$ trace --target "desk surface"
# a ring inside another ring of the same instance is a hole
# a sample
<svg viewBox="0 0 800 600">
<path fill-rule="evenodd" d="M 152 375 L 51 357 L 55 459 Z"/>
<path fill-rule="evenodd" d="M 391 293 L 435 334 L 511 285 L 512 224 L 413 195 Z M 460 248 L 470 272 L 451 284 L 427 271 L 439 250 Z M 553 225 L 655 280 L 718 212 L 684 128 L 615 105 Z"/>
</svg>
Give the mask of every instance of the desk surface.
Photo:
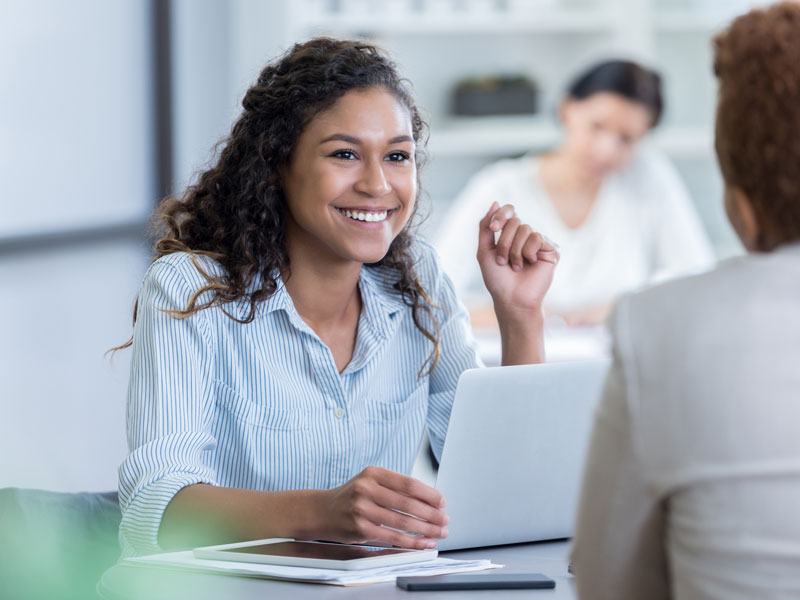
<svg viewBox="0 0 800 600">
<path fill-rule="evenodd" d="M 420 592 L 408 592 L 396 587 L 395 582 L 354 587 L 343 587 L 315 584 L 309 584 L 191 572 L 164 570 L 147 567 L 116 565 L 104 573 L 97 588 L 101 597 L 107 600 L 171 600 L 175 598 L 185 598 L 193 600 L 298 599 L 349 599 L 402 598 L 406 600 L 423 600 L 434 596 L 451 600 L 485 598 L 545 598 L 555 600 L 574 600 L 576 596 L 573 578 L 567 571 L 569 542 L 556 542 L 536 543 L 442 553 L 449 558 L 491 559 L 494 563 L 506 565 L 505 572 L 541 572 L 556 581 L 556 588 L 549 590 L 515 590 Z"/>
</svg>

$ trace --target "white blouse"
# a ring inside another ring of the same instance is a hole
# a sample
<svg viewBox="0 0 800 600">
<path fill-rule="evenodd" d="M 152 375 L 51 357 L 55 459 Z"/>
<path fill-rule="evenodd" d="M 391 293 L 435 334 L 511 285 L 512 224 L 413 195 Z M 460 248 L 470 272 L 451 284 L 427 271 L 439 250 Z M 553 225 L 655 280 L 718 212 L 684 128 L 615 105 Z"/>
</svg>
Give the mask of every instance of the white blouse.
<svg viewBox="0 0 800 600">
<path fill-rule="evenodd" d="M 477 261 L 464 259 L 474 257 L 477 249 L 473 232 L 493 201 L 513 204 L 520 219 L 547 236 L 560 246 L 561 260 L 547 296 L 547 307 L 557 312 L 565 312 L 612 301 L 621 294 L 639 287 L 651 281 L 706 268 L 713 264 L 713 253 L 702 226 L 686 190 L 674 168 L 665 158 L 651 149 L 640 147 L 630 163 L 607 177 L 603 183 L 592 211 L 582 225 L 574 229 L 566 226 L 548 197 L 540 178 L 538 158 L 531 156 L 500 161 L 485 168 L 472 178 L 450 209 L 435 245 L 460 297 L 470 306 L 490 305 L 490 298 L 483 285 Z"/>
</svg>

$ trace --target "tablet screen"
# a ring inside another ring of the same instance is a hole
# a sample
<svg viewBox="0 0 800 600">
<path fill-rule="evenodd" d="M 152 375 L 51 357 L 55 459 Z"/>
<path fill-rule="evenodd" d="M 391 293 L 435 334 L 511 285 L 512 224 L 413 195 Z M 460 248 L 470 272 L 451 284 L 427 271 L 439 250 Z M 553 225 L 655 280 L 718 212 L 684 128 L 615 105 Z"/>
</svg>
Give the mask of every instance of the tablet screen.
<svg viewBox="0 0 800 600">
<path fill-rule="evenodd" d="M 223 549 L 219 551 L 225 552 L 271 556 L 278 556 L 345 561 L 349 560 L 409 553 L 416 551 L 406 549 L 340 544 L 320 542 L 298 541 L 292 541 L 255 545 L 236 548 Z"/>
</svg>

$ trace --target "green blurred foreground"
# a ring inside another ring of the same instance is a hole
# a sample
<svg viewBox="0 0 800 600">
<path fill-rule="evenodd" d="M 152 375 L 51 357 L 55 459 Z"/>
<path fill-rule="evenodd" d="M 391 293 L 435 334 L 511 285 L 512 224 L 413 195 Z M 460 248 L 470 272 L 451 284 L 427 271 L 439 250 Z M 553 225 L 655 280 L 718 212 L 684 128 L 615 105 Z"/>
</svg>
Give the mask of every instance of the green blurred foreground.
<svg viewBox="0 0 800 600">
<path fill-rule="evenodd" d="M 46 599 L 51 600 L 89 600 L 97 598 L 95 587 L 100 575 L 119 559 L 118 530 L 121 516 L 116 492 L 73 494 L 11 488 L 0 489 L 0 600 Z"/>
</svg>

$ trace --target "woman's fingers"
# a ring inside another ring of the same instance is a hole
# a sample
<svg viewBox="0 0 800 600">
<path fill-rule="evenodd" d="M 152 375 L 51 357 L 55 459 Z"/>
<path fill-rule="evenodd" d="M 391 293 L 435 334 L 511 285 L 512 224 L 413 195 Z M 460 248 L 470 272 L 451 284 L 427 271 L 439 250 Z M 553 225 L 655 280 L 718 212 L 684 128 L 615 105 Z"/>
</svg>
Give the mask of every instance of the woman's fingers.
<svg viewBox="0 0 800 600">
<path fill-rule="evenodd" d="M 430 539 L 440 539 L 448 536 L 448 530 L 444 527 L 419 519 L 414 516 L 406 514 L 390 509 L 375 504 L 368 518 L 371 522 L 397 530 L 426 537 Z"/>
<path fill-rule="evenodd" d="M 395 510 L 415 517 L 428 522 L 439 528 L 444 527 L 449 521 L 449 517 L 442 511 L 416 499 L 384 488 L 375 491 L 373 498 L 378 505 L 391 510 Z"/>
<path fill-rule="evenodd" d="M 442 509 L 445 500 L 440 492 L 411 477 L 377 467 L 368 467 L 346 485 L 352 490 L 349 513 L 355 529 L 353 535 L 359 539 L 369 539 L 408 547 L 433 548 L 435 538 L 447 537 L 445 526 L 449 519 Z"/>
<path fill-rule="evenodd" d="M 443 495 L 437 490 L 424 484 L 418 480 L 408 476 L 389 470 L 376 467 L 368 467 L 365 471 L 369 471 L 376 481 L 384 487 L 410 497 L 415 498 L 423 502 L 436 509 L 442 509 L 445 505 L 445 501 Z"/>
<path fill-rule="evenodd" d="M 503 266 L 509 262 L 509 256 L 514 239 L 521 224 L 519 218 L 514 216 L 509 219 L 506 219 L 499 237 L 496 243 L 495 254 L 496 263 Z"/>
<path fill-rule="evenodd" d="M 480 256 L 482 252 L 487 252 L 493 250 L 495 241 L 494 230 L 492 227 L 492 221 L 499 208 L 499 204 L 495 201 L 492 204 L 484 217 L 479 221 L 479 234 L 478 255 Z"/>
<path fill-rule="evenodd" d="M 513 205 L 509 204 L 501 206 L 495 201 L 480 222 L 479 245 L 478 253 L 480 260 L 481 255 L 489 256 L 493 253 L 495 261 L 500 266 L 509 265 L 514 271 L 520 271 L 526 263 L 534 263 L 540 260 L 556 264 L 560 258 L 558 246 L 527 224 L 523 224 L 517 216 Z"/>
<path fill-rule="evenodd" d="M 492 214 L 489 220 L 488 227 L 494 232 L 499 232 L 505 227 L 506 223 L 516 216 L 514 205 L 508 204 L 496 209 Z M 498 203 L 494 202 L 493 206 Z"/>
<path fill-rule="evenodd" d="M 365 528 L 366 535 L 364 541 L 381 543 L 404 548 L 419 549 L 429 549 L 434 548 L 436 544 L 436 540 L 429 538 L 411 535 L 379 525 L 369 523 Z"/>
<path fill-rule="evenodd" d="M 529 256 L 535 256 L 535 260 L 542 260 L 553 264 L 557 264 L 560 258 L 560 253 L 558 245 L 553 242 L 546 237 L 540 234 L 536 234 L 539 238 L 530 239 L 530 245 L 526 244 L 524 248 L 523 253 L 527 259 L 533 261 Z"/>
<path fill-rule="evenodd" d="M 492 204 L 486 214 L 479 223 L 479 254 L 481 250 L 492 250 L 495 246 L 495 233 L 499 232 L 506 226 L 507 222 L 515 216 L 515 210 L 513 205 L 508 205 L 500 206 L 495 200 Z"/>
<path fill-rule="evenodd" d="M 511 246 L 509 256 L 509 261 L 512 268 L 516 271 L 522 270 L 525 260 L 533 263 L 538 260 L 537 255 L 538 250 L 544 238 L 538 233 L 533 231 L 529 225 L 522 225 L 518 228 Z"/>
<path fill-rule="evenodd" d="M 543 261 L 548 262 L 554 265 L 557 265 L 560 258 L 559 252 L 555 251 L 549 252 L 539 251 L 537 255 L 539 260 Z"/>
</svg>

